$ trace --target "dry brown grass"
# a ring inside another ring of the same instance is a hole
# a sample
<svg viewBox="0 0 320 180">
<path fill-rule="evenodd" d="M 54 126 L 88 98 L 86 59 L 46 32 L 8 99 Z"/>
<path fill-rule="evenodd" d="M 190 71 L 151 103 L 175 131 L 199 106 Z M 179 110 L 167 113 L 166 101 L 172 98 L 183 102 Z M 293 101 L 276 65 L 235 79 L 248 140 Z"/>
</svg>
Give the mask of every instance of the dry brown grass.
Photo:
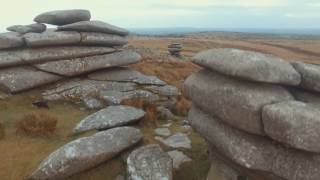
<svg viewBox="0 0 320 180">
<path fill-rule="evenodd" d="M 38 110 L 25 115 L 17 124 L 16 129 L 17 134 L 22 134 L 32 136 L 41 136 L 48 137 L 54 134 L 57 124 L 58 119 L 48 114 L 46 111 L 42 110 Z"/>
<path fill-rule="evenodd" d="M 178 97 L 178 100 L 174 110 L 176 111 L 174 113 L 180 116 L 187 116 L 189 110 L 191 106 L 191 102 L 184 97 L 185 96 L 182 96 Z"/>
<path fill-rule="evenodd" d="M 0 139 L 4 138 L 5 134 L 5 129 L 3 124 L 1 122 L 0 125 Z"/>
</svg>

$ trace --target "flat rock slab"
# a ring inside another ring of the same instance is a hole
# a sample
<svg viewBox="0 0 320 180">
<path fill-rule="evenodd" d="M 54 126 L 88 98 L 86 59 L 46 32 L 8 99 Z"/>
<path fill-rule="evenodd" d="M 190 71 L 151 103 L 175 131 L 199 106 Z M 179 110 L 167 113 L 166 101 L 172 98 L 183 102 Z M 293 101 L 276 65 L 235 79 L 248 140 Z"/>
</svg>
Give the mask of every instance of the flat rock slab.
<svg viewBox="0 0 320 180">
<path fill-rule="evenodd" d="M 64 179 L 72 175 L 86 170 L 94 167 L 108 160 L 117 155 L 128 148 L 138 143 L 142 138 L 142 133 L 138 129 L 130 127 L 120 127 L 100 132 L 88 137 L 84 137 L 71 142 L 65 145 L 54 152 L 48 156 L 32 174 L 31 179 L 39 180 L 43 180 Z"/>
<path fill-rule="evenodd" d="M 20 34 L 24 34 L 33 32 L 34 33 L 41 33 L 45 31 L 46 29 L 46 25 L 38 23 L 34 24 L 26 25 L 17 25 L 11 26 L 6 29 L 9 31 L 16 32 Z"/>
<path fill-rule="evenodd" d="M 160 95 L 167 96 L 177 96 L 181 95 L 181 94 L 177 87 L 171 85 L 167 85 L 163 86 L 149 86 L 144 88 Z"/>
<path fill-rule="evenodd" d="M 164 144 L 169 147 L 174 148 L 180 148 L 191 149 L 191 141 L 186 134 L 182 133 L 177 133 L 171 136 L 166 139 L 162 140 L 160 138 L 156 138 L 159 140 Z"/>
<path fill-rule="evenodd" d="M 96 98 L 97 97 L 99 97 L 101 92 L 104 91 L 118 91 L 122 92 L 132 91 L 136 89 L 136 84 L 132 83 L 109 82 L 98 81 L 83 79 L 73 79 L 59 83 L 55 85 L 55 88 L 47 90 L 46 91 L 42 93 L 44 99 L 51 101 L 65 100 L 68 101 L 83 101 L 84 98 L 92 96 Z"/>
<path fill-rule="evenodd" d="M 108 105 L 118 105 L 122 103 L 125 100 L 127 100 L 142 99 L 148 102 L 154 102 L 159 100 L 159 96 L 148 91 L 141 90 L 127 91 L 119 91 L 111 90 L 107 90 L 105 91 L 101 91 L 99 97 L 105 101 Z"/>
<path fill-rule="evenodd" d="M 66 32 L 49 30 L 42 33 L 28 33 L 23 36 L 28 47 L 46 46 L 63 45 L 70 45 L 79 44 L 81 40 L 81 36 L 80 33 L 74 31 L 70 31 Z"/>
<path fill-rule="evenodd" d="M 58 30 L 66 31 L 70 31 L 87 32 L 99 32 L 109 34 L 115 34 L 119 35 L 124 36 L 128 35 L 130 33 L 128 31 L 122 28 L 100 21 L 81 21 L 83 22 L 79 22 L 58 27 Z"/>
<path fill-rule="evenodd" d="M 89 116 L 84 119 L 78 124 L 76 126 L 73 130 L 74 133 L 80 133 L 91 130 L 95 129 L 98 130 L 103 130 L 112 128 L 125 125 L 131 123 L 135 122 L 139 120 L 144 117 L 145 113 L 143 110 L 128 106 L 110 106 L 97 112 Z"/>
<path fill-rule="evenodd" d="M 21 47 L 24 45 L 24 41 L 20 34 L 18 33 L 13 32 L 9 32 L 7 33 L 1 33 L 0 36 L 0 49 L 14 48 Z M 2 59 L 1 57 L 0 59 Z"/>
<path fill-rule="evenodd" d="M 99 55 L 115 52 L 115 49 L 107 47 L 96 47 L 74 46 L 61 46 L 59 47 L 42 47 L 29 49 L 29 48 L 22 49 L 16 50 L 4 50 L 0 51 L 0 67 L 5 67 L 19 65 L 39 63 L 50 61 L 75 58 L 90 56 Z"/>
<path fill-rule="evenodd" d="M 59 10 L 47 12 L 41 14 L 35 17 L 34 20 L 35 22 L 48 24 L 57 25 L 64 25 L 73 23 L 81 21 L 87 21 L 91 19 L 91 15 L 89 11 L 88 10 L 74 9 L 72 10 Z"/>
<path fill-rule="evenodd" d="M 261 110 L 264 105 L 275 103 L 283 101 L 293 100 L 292 95 L 284 88 L 280 86 L 268 84 L 262 84 L 238 80 L 232 78 L 224 75 L 206 70 L 201 70 L 201 71 L 192 75 L 186 80 L 185 84 L 187 95 L 191 98 L 193 102 L 206 112 L 210 113 L 213 117 L 218 117 L 223 121 L 232 126 L 251 133 L 262 135 L 264 134 L 261 117 Z"/>
<path fill-rule="evenodd" d="M 203 136 L 207 140 L 209 144 L 213 146 L 223 155 L 241 166 L 251 170 L 258 170 L 268 172 L 283 178 L 293 180 L 318 180 L 320 177 L 319 165 L 320 167 L 320 156 L 317 154 L 299 151 L 276 144 L 268 138 L 249 134 L 222 123 L 220 119 L 216 119 L 205 113 L 197 107 L 192 107 L 190 113 L 189 111 L 188 119 L 195 130 Z"/>
<path fill-rule="evenodd" d="M 28 66 L 18 66 L 20 67 L 15 67 L 11 68 L 3 69 L 0 70 L 0 89 L 4 90 L 4 91 L 12 93 L 16 93 L 22 91 L 31 89 L 39 86 L 57 81 L 61 79 L 63 77 L 52 74 L 40 71 L 32 67 Z"/>
<path fill-rule="evenodd" d="M 193 57 L 193 62 L 199 65 L 210 69 L 223 74 L 241 78 L 243 79 L 261 82 L 274 83 L 288 85 L 299 85 L 301 78 L 299 73 L 294 69 L 290 63 L 272 55 L 255 52 L 228 48 L 224 49 L 213 49 L 201 52 Z"/>
<path fill-rule="evenodd" d="M 89 78 L 95 80 L 111 81 L 128 82 L 132 82 L 143 85 L 163 85 L 167 84 L 163 81 L 154 76 L 148 76 L 136 71 L 129 68 L 122 67 L 118 67 L 116 68 L 108 69 L 96 72 L 93 73 L 88 75 Z"/>
<path fill-rule="evenodd" d="M 175 150 L 173 151 L 168 152 L 168 155 L 172 158 L 173 162 L 173 168 L 175 169 L 179 169 L 181 165 L 185 163 L 190 162 L 193 160 L 191 159 L 182 152 L 177 150 Z"/>
<path fill-rule="evenodd" d="M 159 136 L 170 136 L 171 134 L 170 130 L 167 128 L 158 128 L 154 130 L 154 133 Z"/>
<path fill-rule="evenodd" d="M 275 104 L 264 106 L 262 113 L 262 118 L 266 134 L 275 140 L 291 146 L 295 148 L 307 151 L 320 153 L 319 138 L 320 140 L 320 111 L 318 106 L 297 101 L 288 101 Z"/>
<path fill-rule="evenodd" d="M 318 65 L 308 64 L 300 62 L 294 62 L 296 63 L 292 63 L 292 64 L 297 71 L 301 74 L 301 82 L 300 86 L 303 88 L 314 91 L 320 92 L 320 66 Z"/>
<path fill-rule="evenodd" d="M 121 36 L 117 35 L 101 33 L 87 32 L 81 32 L 81 38 L 82 36 L 81 43 L 81 44 L 86 45 L 97 45 L 113 47 L 116 46 L 122 46 L 128 43 L 128 38 L 126 37 Z"/>
<path fill-rule="evenodd" d="M 128 65 L 138 63 L 142 57 L 140 55 L 134 52 L 130 51 L 120 51 L 122 52 L 117 52 L 109 54 L 94 56 L 85 57 L 72 59 L 68 60 L 53 61 L 41 64 L 35 65 L 37 68 L 47 72 L 50 72 L 66 76 L 74 76 L 101 69 Z"/>
<path fill-rule="evenodd" d="M 147 145 L 133 151 L 129 156 L 127 160 L 128 179 L 131 180 L 172 180 L 173 177 L 172 172 L 173 168 L 172 167 L 172 160 L 168 154 L 162 151 L 162 150 L 159 145 Z"/>
</svg>

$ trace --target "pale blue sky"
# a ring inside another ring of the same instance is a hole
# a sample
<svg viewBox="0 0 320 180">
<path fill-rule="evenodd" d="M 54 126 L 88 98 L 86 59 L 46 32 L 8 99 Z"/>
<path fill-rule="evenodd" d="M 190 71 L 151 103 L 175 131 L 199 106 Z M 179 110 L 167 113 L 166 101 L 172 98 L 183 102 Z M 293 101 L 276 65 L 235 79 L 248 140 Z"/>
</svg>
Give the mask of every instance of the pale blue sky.
<svg viewBox="0 0 320 180">
<path fill-rule="evenodd" d="M 213 28 L 320 28 L 320 0 L 9 0 L 1 3 L 0 12 L 0 27 L 2 31 L 8 26 L 15 24 L 27 24 L 32 23 L 33 17 L 42 12 L 50 10 L 61 9 L 75 9 L 79 8 L 91 10 L 93 19 L 99 19 L 120 26 L 128 28 L 157 27 L 190 27 Z"/>
</svg>

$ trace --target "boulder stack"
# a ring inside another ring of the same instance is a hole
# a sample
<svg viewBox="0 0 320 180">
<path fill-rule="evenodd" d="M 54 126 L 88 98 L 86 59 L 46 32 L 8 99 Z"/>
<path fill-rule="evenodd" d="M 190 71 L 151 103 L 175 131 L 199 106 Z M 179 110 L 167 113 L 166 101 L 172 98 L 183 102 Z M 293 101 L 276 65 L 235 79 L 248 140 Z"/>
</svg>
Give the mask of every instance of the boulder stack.
<svg viewBox="0 0 320 180">
<path fill-rule="evenodd" d="M 168 45 L 168 50 L 171 55 L 174 56 L 180 57 L 180 53 L 183 47 L 182 44 L 178 43 L 173 43 Z"/>
<path fill-rule="evenodd" d="M 317 143 L 320 139 L 320 109 L 317 105 L 320 97 L 318 85 L 320 81 L 320 66 L 297 62 L 291 63 L 271 55 L 235 49 L 214 49 L 198 53 L 192 61 L 205 69 L 191 75 L 185 82 L 186 91 L 193 104 L 188 116 L 190 123 L 208 142 L 212 155 L 236 171 L 231 179 L 237 179 L 245 176 L 255 179 L 315 180 L 320 179 L 320 147 Z"/>
</svg>

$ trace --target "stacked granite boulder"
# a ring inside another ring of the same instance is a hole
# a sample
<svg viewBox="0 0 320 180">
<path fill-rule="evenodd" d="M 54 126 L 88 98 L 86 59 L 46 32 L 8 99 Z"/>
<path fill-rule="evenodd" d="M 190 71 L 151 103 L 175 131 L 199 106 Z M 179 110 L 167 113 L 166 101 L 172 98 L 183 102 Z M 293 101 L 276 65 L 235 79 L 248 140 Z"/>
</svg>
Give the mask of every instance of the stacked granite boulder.
<svg viewBox="0 0 320 180">
<path fill-rule="evenodd" d="M 318 86 L 320 82 L 320 66 L 296 62 L 291 63 L 274 56 L 260 53 L 233 49 L 212 49 L 198 54 L 193 58 L 193 62 L 205 68 L 190 76 L 185 83 L 186 92 L 194 104 L 188 115 L 190 123 L 196 131 L 200 133 L 208 142 L 212 156 L 221 160 L 237 172 L 231 177 L 225 174 L 224 179 L 235 179 L 245 176 L 257 179 L 316 180 L 320 179 L 320 147 L 318 142 L 320 138 L 320 109 L 318 105 L 320 96 Z"/>
<path fill-rule="evenodd" d="M 182 55 L 180 54 L 183 47 L 182 44 L 178 43 L 173 43 L 168 45 L 168 50 L 171 55 L 174 56 L 180 57 Z"/>
</svg>

